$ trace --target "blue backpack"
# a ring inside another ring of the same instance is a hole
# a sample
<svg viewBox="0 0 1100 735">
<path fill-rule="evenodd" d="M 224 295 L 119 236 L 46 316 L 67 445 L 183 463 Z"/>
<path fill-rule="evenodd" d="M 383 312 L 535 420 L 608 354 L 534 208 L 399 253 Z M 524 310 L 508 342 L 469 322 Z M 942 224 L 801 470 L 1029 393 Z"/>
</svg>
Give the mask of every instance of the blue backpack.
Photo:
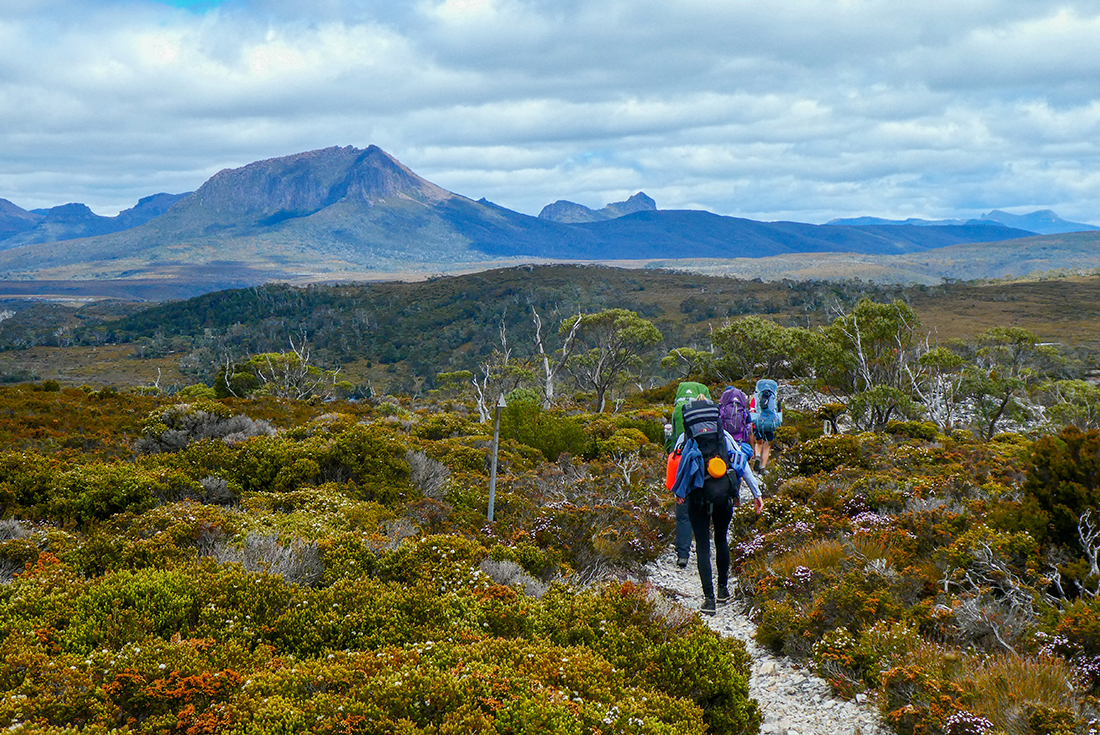
<svg viewBox="0 0 1100 735">
<path fill-rule="evenodd" d="M 782 411 L 779 406 L 777 393 L 778 387 L 776 381 L 769 379 L 761 379 L 756 382 L 755 397 L 755 410 L 752 415 L 752 420 L 758 432 L 763 433 L 773 433 L 782 423 Z"/>
</svg>

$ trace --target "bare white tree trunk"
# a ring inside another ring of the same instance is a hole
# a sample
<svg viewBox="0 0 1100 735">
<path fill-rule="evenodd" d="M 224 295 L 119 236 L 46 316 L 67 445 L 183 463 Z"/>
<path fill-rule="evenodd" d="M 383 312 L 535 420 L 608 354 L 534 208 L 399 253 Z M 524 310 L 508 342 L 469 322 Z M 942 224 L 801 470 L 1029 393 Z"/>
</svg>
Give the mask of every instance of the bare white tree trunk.
<svg viewBox="0 0 1100 735">
<path fill-rule="evenodd" d="M 510 357 L 510 349 L 507 343 L 506 326 L 502 317 L 498 327 L 502 351 L 494 355 L 492 359 L 480 365 L 481 375 L 480 381 L 476 375 L 471 382 L 475 389 L 475 400 L 480 422 L 487 422 L 491 414 L 491 408 L 496 405 L 499 395 L 491 397 L 490 385 L 494 377 L 505 374 Z M 498 391 L 503 390 L 498 387 Z"/>
<path fill-rule="evenodd" d="M 1100 527 L 1094 525 L 1092 517 L 1092 509 L 1090 508 L 1080 517 L 1078 525 L 1079 538 L 1090 564 L 1090 577 L 1100 576 Z M 1093 591 L 1088 596 L 1095 597 L 1097 592 Z"/>
<path fill-rule="evenodd" d="M 545 349 L 541 331 L 543 325 L 540 317 L 533 305 L 531 306 L 535 331 L 535 337 L 537 350 L 542 361 L 544 370 L 544 391 L 543 408 L 548 409 L 553 405 L 555 394 L 555 385 L 557 376 L 571 355 L 575 345 L 575 338 L 581 324 L 581 319 L 578 317 L 570 329 L 561 348 L 561 355 L 557 362 L 552 364 L 551 360 Z"/>
</svg>

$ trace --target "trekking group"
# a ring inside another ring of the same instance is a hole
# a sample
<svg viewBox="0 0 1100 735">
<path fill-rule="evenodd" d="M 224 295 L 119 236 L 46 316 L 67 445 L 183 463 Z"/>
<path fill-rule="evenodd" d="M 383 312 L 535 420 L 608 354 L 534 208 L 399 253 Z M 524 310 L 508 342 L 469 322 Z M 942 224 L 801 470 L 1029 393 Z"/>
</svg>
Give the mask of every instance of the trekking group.
<svg viewBox="0 0 1100 735">
<path fill-rule="evenodd" d="M 667 472 L 665 486 L 674 493 L 676 500 L 676 548 L 679 566 L 684 569 L 688 565 L 693 537 L 695 542 L 697 566 L 704 597 L 701 613 L 714 615 L 718 605 L 728 603 L 730 558 L 727 534 L 734 507 L 740 504 L 741 482 L 745 484 L 752 495 L 756 514 L 763 510 L 762 488 L 750 465 L 755 458 L 760 471 L 766 468 L 775 431 L 782 422 L 782 411 L 776 381 L 769 379 L 760 379 L 750 400 L 738 387 L 727 386 L 716 405 L 707 386 L 696 382 L 683 382 L 679 384 L 670 423 L 666 427 Z M 710 554 L 713 527 L 716 569 L 712 572 Z"/>
</svg>

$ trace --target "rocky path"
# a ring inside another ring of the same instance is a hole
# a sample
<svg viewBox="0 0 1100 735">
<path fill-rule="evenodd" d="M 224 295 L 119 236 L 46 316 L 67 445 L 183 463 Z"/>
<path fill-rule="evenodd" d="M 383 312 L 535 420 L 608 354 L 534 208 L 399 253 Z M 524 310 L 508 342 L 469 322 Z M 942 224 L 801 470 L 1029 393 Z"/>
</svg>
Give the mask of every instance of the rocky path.
<svg viewBox="0 0 1100 735">
<path fill-rule="evenodd" d="M 891 731 L 884 726 L 872 704 L 859 695 L 857 703 L 833 696 L 827 683 L 808 669 L 784 657 L 775 657 L 753 641 L 755 626 L 744 613 L 743 606 L 735 601 L 718 609 L 716 616 L 702 616 L 709 626 L 724 636 L 735 636 L 744 641 L 753 661 L 749 687 L 751 696 L 758 701 L 764 716 L 761 732 L 770 735 L 889 735 Z M 677 568 L 675 552 L 671 550 L 646 569 L 652 583 L 679 598 L 682 604 L 689 609 L 698 609 L 701 602 L 701 590 L 694 559 L 685 570 Z"/>
</svg>

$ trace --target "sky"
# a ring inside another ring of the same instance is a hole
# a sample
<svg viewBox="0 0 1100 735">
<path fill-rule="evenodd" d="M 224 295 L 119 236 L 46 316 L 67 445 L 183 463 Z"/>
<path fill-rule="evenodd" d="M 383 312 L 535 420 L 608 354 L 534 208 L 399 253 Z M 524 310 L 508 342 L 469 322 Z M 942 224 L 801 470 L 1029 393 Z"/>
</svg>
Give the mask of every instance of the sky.
<svg viewBox="0 0 1100 735">
<path fill-rule="evenodd" d="M 598 208 L 644 190 L 663 209 L 698 209 L 751 219 L 819 222 L 850 216 L 965 218 L 1000 209 L 1019 214 L 1047 208 L 1072 221 L 1100 224 L 1100 0 L 1049 2 L 1042 0 L 829 0 L 251 0 L 0 0 L 0 196 L 27 210 L 79 201 L 108 217 L 151 194 L 191 192 L 219 170 L 324 147 L 378 145 L 424 178 L 459 194 L 535 215 L 547 204 L 563 199 Z"/>
</svg>

